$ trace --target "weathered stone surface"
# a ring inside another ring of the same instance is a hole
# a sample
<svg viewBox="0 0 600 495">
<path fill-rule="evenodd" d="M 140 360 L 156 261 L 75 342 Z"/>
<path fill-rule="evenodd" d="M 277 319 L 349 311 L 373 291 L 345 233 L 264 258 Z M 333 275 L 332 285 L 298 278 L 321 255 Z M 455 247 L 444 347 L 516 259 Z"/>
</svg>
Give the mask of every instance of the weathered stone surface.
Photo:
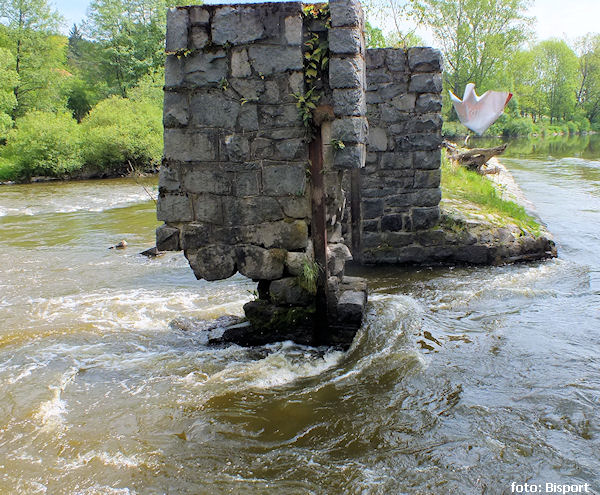
<svg viewBox="0 0 600 495">
<path fill-rule="evenodd" d="M 257 105 L 250 104 L 242 105 L 238 117 L 238 126 L 241 131 L 253 131 L 258 130 L 259 125 L 258 122 L 258 114 Z"/>
<path fill-rule="evenodd" d="M 441 150 L 439 149 L 428 151 L 419 151 L 414 154 L 414 168 L 417 169 L 432 169 L 432 170 L 440 168 L 441 164 Z"/>
<path fill-rule="evenodd" d="M 200 93 L 192 96 L 191 101 L 191 106 L 192 124 L 196 126 L 217 127 L 227 129 L 232 129 L 235 125 L 240 109 L 240 102 L 228 97 L 218 90 L 213 90 L 212 92 Z"/>
<path fill-rule="evenodd" d="M 360 55 L 364 53 L 364 40 L 360 30 L 353 28 L 334 28 L 329 29 L 329 47 L 332 54 L 337 54 Z"/>
<path fill-rule="evenodd" d="M 286 17 L 284 21 L 285 27 L 285 37 L 287 44 L 292 45 L 301 45 L 302 41 L 302 18 L 300 14 Z"/>
<path fill-rule="evenodd" d="M 415 109 L 416 95 L 412 94 L 405 94 L 394 97 L 391 101 L 392 106 L 398 110 L 404 112 L 411 112 Z"/>
<path fill-rule="evenodd" d="M 332 122 L 332 139 L 336 140 L 340 140 L 345 144 L 355 144 L 353 143 L 361 144 L 366 142 L 368 125 L 366 119 L 363 117 L 348 117 L 336 119 Z"/>
<path fill-rule="evenodd" d="M 210 15 L 208 9 L 204 6 L 190 6 L 189 9 L 189 13 L 190 23 L 193 25 L 207 25 L 210 19 Z"/>
<path fill-rule="evenodd" d="M 284 212 L 285 216 L 298 219 L 310 218 L 311 212 L 310 196 L 307 192 L 304 196 L 299 196 L 279 197 L 277 200 Z"/>
<path fill-rule="evenodd" d="M 425 93 L 418 96 L 416 103 L 415 110 L 420 113 L 439 112 L 442 108 L 442 98 L 440 94 L 429 93 Z"/>
<path fill-rule="evenodd" d="M 158 220 L 166 222 L 188 222 L 193 220 L 193 214 L 191 200 L 188 195 L 184 194 L 167 193 L 159 196 L 157 204 L 157 216 Z"/>
<path fill-rule="evenodd" d="M 413 208 L 411 212 L 412 221 L 412 225 L 413 229 L 417 230 L 430 228 L 438 223 L 440 218 L 440 212 L 438 206 L 435 206 L 427 208 Z"/>
<path fill-rule="evenodd" d="M 381 218 L 381 231 L 390 231 L 395 232 L 403 230 L 403 215 L 399 214 L 393 214 L 389 215 L 386 215 Z"/>
<path fill-rule="evenodd" d="M 307 155 L 307 146 L 303 138 L 298 138 L 294 139 L 288 139 L 276 142 L 275 147 L 276 154 L 271 158 L 281 160 L 288 160 L 301 159 Z"/>
<path fill-rule="evenodd" d="M 182 84 L 184 77 L 184 63 L 183 59 L 181 59 L 174 55 L 167 55 L 165 62 L 165 89 L 174 88 L 178 88 Z"/>
<path fill-rule="evenodd" d="M 362 88 L 364 84 L 364 60 L 358 56 L 352 57 L 335 57 L 330 60 L 329 69 L 329 82 L 331 88 Z"/>
<path fill-rule="evenodd" d="M 192 193 L 212 193 L 220 195 L 226 195 L 231 193 L 231 178 L 221 170 L 215 169 L 214 165 L 202 165 L 187 168 L 183 176 L 183 187 L 185 191 Z"/>
<path fill-rule="evenodd" d="M 383 215 L 384 207 L 384 203 L 383 199 L 366 199 L 362 201 L 363 217 L 365 219 L 372 219 L 380 217 Z"/>
<path fill-rule="evenodd" d="M 265 76 L 292 70 L 297 71 L 303 69 L 303 59 L 302 52 L 300 47 L 284 47 L 268 45 L 251 45 L 249 48 L 249 55 L 252 66 L 256 72 Z"/>
<path fill-rule="evenodd" d="M 260 193 L 261 183 L 261 174 L 260 170 L 244 170 L 236 172 L 234 175 L 233 188 L 232 194 L 238 197 L 255 196 Z"/>
<path fill-rule="evenodd" d="M 302 274 L 304 269 L 304 265 L 313 260 L 310 256 L 304 252 L 295 252 L 289 251 L 286 256 L 285 265 L 287 273 L 293 276 L 298 276 Z"/>
<path fill-rule="evenodd" d="M 165 93 L 163 119 L 163 123 L 165 127 L 174 127 L 187 126 L 189 119 L 187 94 L 167 91 Z"/>
<path fill-rule="evenodd" d="M 188 26 L 189 18 L 187 9 L 174 7 L 167 10 L 167 22 L 166 45 L 166 52 L 175 52 L 185 50 L 188 48 Z"/>
<path fill-rule="evenodd" d="M 338 322 L 356 322 L 359 326 L 363 316 L 366 303 L 366 292 L 358 291 L 352 291 L 348 290 L 341 293 L 338 302 L 337 310 Z"/>
<path fill-rule="evenodd" d="M 439 205 L 441 198 L 441 188 L 434 188 L 432 189 L 422 189 L 415 195 L 413 206 L 426 207 L 435 206 Z"/>
<path fill-rule="evenodd" d="M 223 198 L 224 225 L 249 225 L 275 221 L 283 219 L 284 215 L 280 206 L 276 199 L 268 196 L 259 196 L 247 198 L 225 197 Z"/>
<path fill-rule="evenodd" d="M 223 215 L 223 206 L 222 197 L 212 194 L 199 194 L 193 202 L 194 214 L 194 220 L 208 223 L 222 225 L 224 220 Z"/>
<path fill-rule="evenodd" d="M 408 49 L 408 61 L 410 70 L 414 72 L 442 72 L 442 57 L 440 51 L 429 47 L 413 47 Z"/>
<path fill-rule="evenodd" d="M 329 243 L 327 247 L 328 255 L 328 267 L 329 273 L 333 276 L 340 278 L 343 276 L 346 261 L 350 260 L 352 259 L 352 255 L 348 247 L 344 244 L 340 243 L 333 244 Z"/>
<path fill-rule="evenodd" d="M 159 251 L 177 251 L 180 249 L 179 238 L 179 229 L 165 225 L 160 225 L 156 230 L 156 246 Z"/>
<path fill-rule="evenodd" d="M 213 52 L 200 52 L 188 57 L 183 58 L 185 75 L 184 82 L 195 85 L 200 87 L 205 86 L 215 86 L 226 78 L 228 70 L 228 65 L 225 51 L 220 50 Z"/>
<path fill-rule="evenodd" d="M 397 136 L 395 140 L 395 149 L 399 151 L 411 151 L 432 150 L 436 150 L 441 147 L 442 139 L 441 132 L 433 134 L 424 134 L 418 133 L 401 136 Z"/>
<path fill-rule="evenodd" d="M 387 48 L 385 52 L 386 66 L 392 71 L 403 72 L 407 70 L 407 59 L 406 54 L 404 50 L 398 49 L 391 49 Z"/>
<path fill-rule="evenodd" d="M 201 26 L 193 26 L 191 29 L 191 35 L 192 47 L 196 50 L 201 50 L 207 45 L 209 40 L 208 33 L 205 27 Z"/>
<path fill-rule="evenodd" d="M 287 277 L 277 280 L 275 280 L 271 283 L 269 291 L 272 302 L 278 305 L 292 305 L 307 306 L 314 300 L 314 296 L 301 287 L 297 278 L 295 277 Z"/>
<path fill-rule="evenodd" d="M 374 72 L 373 69 L 379 68 L 383 66 L 385 61 L 385 49 L 381 48 L 371 48 L 367 50 L 366 59 L 367 68 L 369 69 L 367 77 Z"/>
<path fill-rule="evenodd" d="M 268 250 L 257 246 L 248 245 L 246 246 L 240 246 L 236 249 L 238 264 L 238 269 L 240 273 L 254 280 L 275 280 L 281 278 L 283 274 L 286 251 L 279 249 L 272 249 Z"/>
<path fill-rule="evenodd" d="M 366 115 L 366 105 L 365 94 L 361 89 L 357 88 L 358 89 L 335 89 L 333 92 L 333 105 L 335 116 L 362 116 Z"/>
<path fill-rule="evenodd" d="M 352 0 L 332 0 L 329 5 L 331 17 L 331 23 L 333 27 L 344 26 L 362 26 L 363 22 L 363 13 L 359 2 Z"/>
<path fill-rule="evenodd" d="M 204 223 L 189 223 L 184 225 L 180 233 L 180 245 L 181 249 L 186 250 L 198 249 L 199 248 L 204 247 L 210 243 L 211 239 L 210 235 L 211 231 L 211 226 Z M 230 243 L 223 242 L 223 244 L 228 244 Z"/>
<path fill-rule="evenodd" d="M 435 188 L 439 187 L 441 178 L 441 169 L 435 169 L 433 170 L 416 170 L 414 177 L 414 188 Z"/>
<path fill-rule="evenodd" d="M 232 51 L 231 58 L 231 75 L 236 78 L 241 77 L 247 77 L 251 75 L 251 69 L 249 61 L 247 49 L 243 48 L 244 49 L 237 49 Z M 258 97 L 258 94 L 255 96 Z"/>
<path fill-rule="evenodd" d="M 335 169 L 355 169 L 364 167 L 366 155 L 366 147 L 362 144 L 349 144 L 343 149 L 335 151 L 334 156 L 333 165 Z"/>
<path fill-rule="evenodd" d="M 184 253 L 197 279 L 204 279 L 209 281 L 225 279 L 230 277 L 236 273 L 236 252 L 234 247 L 227 245 L 211 245 L 195 250 L 186 250 Z"/>
<path fill-rule="evenodd" d="M 308 227 L 305 221 L 299 220 L 294 221 L 280 221 L 249 226 L 245 239 L 249 243 L 267 248 L 272 248 L 276 247 L 288 250 L 297 250 L 306 248 L 308 239 Z"/>
<path fill-rule="evenodd" d="M 441 74 L 417 74 L 412 75 L 410 80 L 409 91 L 419 93 L 437 93 L 441 92 L 442 88 L 442 81 Z"/>
<path fill-rule="evenodd" d="M 212 39 L 213 43 L 222 45 L 229 43 L 234 45 L 247 43 L 261 39 L 265 33 L 265 28 L 264 24 L 259 17 L 259 9 L 255 9 L 248 7 L 235 6 L 235 7 L 224 6 L 216 10 L 213 16 L 212 23 Z"/>
<path fill-rule="evenodd" d="M 384 128 L 370 127 L 369 132 L 368 145 L 369 151 L 386 151 L 388 146 L 388 138 L 387 133 Z"/>
<path fill-rule="evenodd" d="M 392 153 L 386 153 L 382 156 L 381 163 L 381 168 L 384 169 L 405 170 L 413 168 L 413 156 L 411 153 L 396 152 Z"/>
<path fill-rule="evenodd" d="M 301 117 L 295 104 L 278 104 L 276 105 L 261 105 L 259 108 L 259 125 L 261 129 L 269 129 L 287 127 L 291 127 L 301 125 Z"/>
<path fill-rule="evenodd" d="M 221 149 L 221 160 L 225 159 L 231 162 L 244 162 L 247 160 L 250 147 L 248 139 L 242 134 L 229 134 L 223 137 Z"/>
<path fill-rule="evenodd" d="M 262 175 L 263 181 L 263 190 L 266 194 L 278 196 L 291 195 L 303 195 L 306 187 L 306 167 L 302 164 L 274 164 L 263 167 L 263 171 Z"/>
<path fill-rule="evenodd" d="M 160 191 L 171 192 L 176 192 L 180 191 L 181 184 L 180 179 L 179 171 L 178 167 L 163 163 L 160 168 L 159 173 L 159 187 Z"/>
</svg>

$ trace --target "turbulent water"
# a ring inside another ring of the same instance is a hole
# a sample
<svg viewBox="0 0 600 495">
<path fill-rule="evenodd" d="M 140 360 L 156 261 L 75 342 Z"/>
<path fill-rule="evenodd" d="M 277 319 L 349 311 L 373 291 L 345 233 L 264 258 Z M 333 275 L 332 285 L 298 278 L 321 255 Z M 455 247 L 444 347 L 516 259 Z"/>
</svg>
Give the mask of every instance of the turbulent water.
<svg viewBox="0 0 600 495">
<path fill-rule="evenodd" d="M 196 494 L 201 493 L 272 494 L 480 494 L 511 493 L 511 483 L 589 483 L 589 494 L 600 489 L 600 156 L 589 141 L 558 150 L 540 144 L 532 149 L 518 143 L 504 161 L 555 236 L 561 257 L 551 261 L 489 268 L 379 269 L 369 271 L 370 305 L 365 323 L 348 353 L 284 343 L 256 349 L 206 347 L 203 334 L 168 325 L 174 318 L 207 318 L 240 313 L 256 286 L 241 276 L 213 283 L 196 282 L 182 254 L 171 254 L 152 260 L 136 254 L 153 244 L 154 204 L 136 181 L 120 180 L 1 187 L 0 198 L 0 494 Z M 124 238 L 130 245 L 125 251 L 106 249 Z M 145 185 L 155 192 L 152 180 Z"/>
</svg>

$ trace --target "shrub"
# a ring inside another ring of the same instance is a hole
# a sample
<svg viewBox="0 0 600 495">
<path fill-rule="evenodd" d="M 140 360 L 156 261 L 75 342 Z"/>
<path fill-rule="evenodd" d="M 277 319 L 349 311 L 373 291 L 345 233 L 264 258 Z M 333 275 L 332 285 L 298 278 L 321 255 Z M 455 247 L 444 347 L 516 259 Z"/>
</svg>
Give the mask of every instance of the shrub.
<svg viewBox="0 0 600 495">
<path fill-rule="evenodd" d="M 449 138 L 465 136 L 468 134 L 467 128 L 459 122 L 445 121 L 442 126 L 442 136 Z"/>
<path fill-rule="evenodd" d="M 135 101 L 113 96 L 97 104 L 82 122 L 82 151 L 85 164 L 90 167 L 97 168 L 112 173 L 127 173 L 130 164 L 137 168 L 154 168 L 159 164 L 162 156 L 163 141 L 162 126 L 162 110 L 161 106 L 149 100 L 145 99 Z"/>
<path fill-rule="evenodd" d="M 4 171 L 8 162 L 12 165 L 11 179 L 27 180 L 36 175 L 41 175 L 61 177 L 81 167 L 82 163 L 80 152 L 78 125 L 72 117 L 65 113 L 56 113 L 36 111 L 27 114 L 16 121 L 15 128 L 8 133 L 6 146 L 2 153 L 4 161 Z"/>
<path fill-rule="evenodd" d="M 567 127 L 569 136 L 570 135 L 574 135 L 578 133 L 579 132 L 579 128 L 577 124 L 577 123 L 570 121 L 566 123 Z"/>
<path fill-rule="evenodd" d="M 521 136 L 527 136 L 535 131 L 535 127 L 531 119 L 527 118 L 518 118 L 514 119 L 508 119 L 504 124 L 502 131 L 502 135 L 506 137 Z"/>
</svg>

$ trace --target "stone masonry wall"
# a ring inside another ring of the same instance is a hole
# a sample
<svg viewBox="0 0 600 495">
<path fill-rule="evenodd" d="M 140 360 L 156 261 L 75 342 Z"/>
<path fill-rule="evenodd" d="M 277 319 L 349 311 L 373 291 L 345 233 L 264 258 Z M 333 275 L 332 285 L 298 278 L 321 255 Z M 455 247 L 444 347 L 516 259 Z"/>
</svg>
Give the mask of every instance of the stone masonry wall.
<svg viewBox="0 0 600 495">
<path fill-rule="evenodd" d="M 432 227 L 438 223 L 440 216 L 439 203 L 441 199 L 440 180 L 440 157 L 442 119 L 441 114 L 442 67 L 440 51 L 419 47 L 407 49 L 371 49 L 367 51 L 367 101 L 369 130 L 366 165 L 361 174 L 360 184 L 362 217 L 361 261 L 366 263 L 397 262 L 404 252 L 416 239 L 416 232 Z"/>
<path fill-rule="evenodd" d="M 212 280 L 227 278 L 237 271 L 253 279 L 272 280 L 282 278 L 290 253 L 304 253 L 308 245 L 310 217 L 310 190 L 306 172 L 308 153 L 304 128 L 292 95 L 304 91 L 302 40 L 302 8 L 300 3 L 242 5 L 244 6 L 194 6 L 169 9 L 168 16 L 166 76 L 164 112 L 165 148 L 159 183 L 158 218 L 166 223 L 156 231 L 158 249 L 183 250 L 197 277 Z"/>
</svg>

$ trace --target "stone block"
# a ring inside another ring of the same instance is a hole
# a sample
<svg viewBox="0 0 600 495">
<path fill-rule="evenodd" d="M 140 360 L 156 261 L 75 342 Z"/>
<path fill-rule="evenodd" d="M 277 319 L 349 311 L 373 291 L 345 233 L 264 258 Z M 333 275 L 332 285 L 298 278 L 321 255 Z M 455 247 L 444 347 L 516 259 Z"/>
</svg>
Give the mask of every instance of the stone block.
<svg viewBox="0 0 600 495">
<path fill-rule="evenodd" d="M 400 94 L 392 99 L 391 103 L 393 107 L 402 112 L 412 112 L 415 110 L 416 94 Z"/>
<path fill-rule="evenodd" d="M 234 247 L 227 245 L 211 245 L 195 250 L 187 250 L 184 252 L 197 279 L 204 279 L 210 281 L 226 279 L 230 277 L 236 273 L 236 252 Z"/>
<path fill-rule="evenodd" d="M 350 290 L 341 292 L 338 302 L 337 311 L 338 321 L 341 323 L 353 323 L 359 326 L 364 313 L 366 302 L 366 292 L 358 291 L 348 291 Z"/>
<path fill-rule="evenodd" d="M 349 144 L 343 149 L 335 151 L 333 157 L 333 167 L 338 170 L 343 169 L 355 169 L 364 167 L 366 156 L 366 146 L 362 144 Z"/>
<path fill-rule="evenodd" d="M 260 246 L 266 248 L 280 248 L 288 250 L 292 250 L 305 249 L 308 241 L 308 227 L 306 222 L 302 220 L 294 221 L 282 221 L 258 224 L 249 226 L 245 238 L 247 243 Z"/>
<path fill-rule="evenodd" d="M 212 43 L 219 45 L 223 45 L 227 43 L 234 45 L 249 43 L 263 38 L 265 34 L 265 26 L 263 22 L 260 18 L 260 9 L 256 8 L 236 6 L 230 7 L 226 5 L 215 10 L 212 21 Z"/>
<path fill-rule="evenodd" d="M 231 76 L 238 78 L 242 78 L 247 77 L 251 75 L 251 69 L 248 56 L 248 51 L 244 48 L 240 49 L 236 49 L 232 50 L 231 57 Z"/>
<path fill-rule="evenodd" d="M 258 122 L 258 109 L 257 105 L 253 104 L 246 104 L 241 106 L 240 111 L 238 116 L 238 120 L 237 124 L 240 131 L 253 131 L 258 130 L 259 125 Z"/>
<path fill-rule="evenodd" d="M 359 2 L 352 0 L 334 0 L 329 3 L 329 7 L 331 16 L 331 24 L 333 27 L 346 26 L 354 26 L 361 27 L 363 23 L 363 16 L 362 9 Z"/>
<path fill-rule="evenodd" d="M 244 106 L 248 105 L 252 103 L 257 103 L 264 93 L 265 91 L 265 81 L 261 79 L 253 78 L 246 79 L 244 78 L 230 77 L 228 81 L 232 89 L 246 102 Z M 247 51 L 245 50 L 236 52 L 241 59 L 247 56 Z"/>
<path fill-rule="evenodd" d="M 198 249 L 209 244 L 211 240 L 215 243 L 216 237 L 211 235 L 211 227 L 209 224 L 201 223 L 188 223 L 183 226 L 180 235 L 180 245 L 181 249 L 185 250 Z M 223 244 L 228 244 L 227 242 L 223 242 Z M 216 242 L 220 243 L 222 242 L 218 241 Z"/>
<path fill-rule="evenodd" d="M 159 187 L 160 191 L 171 192 L 176 192 L 180 190 L 181 183 L 180 180 L 179 169 L 176 165 L 172 165 L 165 162 L 161 166 L 159 172 Z"/>
<path fill-rule="evenodd" d="M 295 252 L 289 251 L 286 256 L 285 264 L 287 273 L 293 276 L 298 276 L 302 274 L 304 269 L 304 265 L 313 259 L 306 254 L 308 253 L 300 252 Z"/>
<path fill-rule="evenodd" d="M 362 55 L 364 52 L 364 39 L 362 33 L 359 29 L 350 27 L 338 28 L 333 27 L 329 31 L 329 48 L 331 53 L 337 55 L 345 54 L 350 55 Z"/>
<path fill-rule="evenodd" d="M 441 169 L 434 169 L 432 170 L 416 170 L 414 177 L 414 188 L 436 188 L 440 186 L 441 174 Z"/>
<path fill-rule="evenodd" d="M 182 173 L 183 177 L 183 187 L 186 192 L 198 194 L 199 193 L 211 193 L 221 195 L 226 195 L 231 194 L 232 184 L 231 177 L 211 164 L 209 165 L 204 165 L 189 167 Z"/>
<path fill-rule="evenodd" d="M 314 296 L 301 287 L 296 277 L 288 277 L 274 281 L 270 285 L 269 291 L 272 302 L 278 305 L 287 305 L 306 306 L 314 301 Z"/>
<path fill-rule="evenodd" d="M 360 56 L 353 57 L 335 57 L 330 60 L 329 67 L 329 86 L 336 89 L 343 88 L 362 88 L 364 84 L 364 78 L 365 74 L 364 67 L 364 61 Z"/>
<path fill-rule="evenodd" d="M 333 106 L 336 117 L 347 116 L 366 116 L 366 105 L 365 94 L 362 89 L 358 88 L 359 89 L 333 89 Z"/>
<path fill-rule="evenodd" d="M 306 166 L 303 164 L 273 164 L 264 166 L 262 175 L 263 183 L 263 190 L 265 194 L 276 196 L 295 195 L 303 195 L 306 187 Z"/>
<path fill-rule="evenodd" d="M 297 126 L 302 125 L 301 117 L 295 104 L 275 104 L 273 105 L 260 105 L 258 108 L 258 113 L 259 125 L 261 129 L 268 129 Z"/>
<path fill-rule="evenodd" d="M 369 151 L 386 151 L 388 146 L 388 138 L 386 130 L 382 128 L 376 127 L 369 127 L 368 147 Z"/>
<path fill-rule="evenodd" d="M 194 220 L 200 222 L 221 225 L 223 224 L 223 212 L 222 197 L 212 194 L 200 194 L 193 200 Z"/>
<path fill-rule="evenodd" d="M 418 242 L 424 246 L 439 246 L 443 244 L 446 237 L 444 231 L 440 229 L 434 230 L 430 228 L 416 233 Z M 435 223 L 432 223 L 431 226 L 435 225 Z"/>
<path fill-rule="evenodd" d="M 268 196 L 259 196 L 247 198 L 223 197 L 223 203 L 224 225 L 232 226 L 239 225 L 249 225 L 280 220 L 284 218 L 282 210 L 276 199 Z"/>
<path fill-rule="evenodd" d="M 281 73 L 292 70 L 299 71 L 303 69 L 303 57 L 301 47 L 293 47 L 266 45 L 251 45 L 249 48 L 249 55 L 252 66 L 258 74 L 265 76 Z"/>
<path fill-rule="evenodd" d="M 180 127 L 187 126 L 189 119 L 189 107 L 187 94 L 178 92 L 165 91 L 164 96 L 164 102 L 163 123 L 165 127 Z"/>
<path fill-rule="evenodd" d="M 174 88 L 178 88 L 183 84 L 184 76 L 184 59 L 178 57 L 174 55 L 167 55 L 165 61 L 165 89 Z"/>
<path fill-rule="evenodd" d="M 165 129 L 164 136 L 164 153 L 166 159 L 184 162 L 193 161 L 210 161 L 216 159 L 216 153 L 215 146 L 210 138 L 210 136 L 204 133 L 190 131 L 183 129 Z"/>
<path fill-rule="evenodd" d="M 223 135 L 220 160 L 226 160 L 230 162 L 245 162 L 247 161 L 250 148 L 248 138 L 241 134 L 229 134 L 224 136 Z"/>
<path fill-rule="evenodd" d="M 197 93 L 191 97 L 191 102 L 190 106 L 192 118 L 191 123 L 195 126 L 234 129 L 240 110 L 240 105 L 239 101 L 230 98 L 221 91 L 217 90 L 213 90 L 208 92 Z"/>
<path fill-rule="evenodd" d="M 391 208 L 404 210 L 408 208 L 414 204 L 415 198 L 415 193 L 411 193 L 404 192 L 387 197 L 385 201 L 386 206 Z M 404 226 L 406 229 L 406 224 Z"/>
<path fill-rule="evenodd" d="M 386 49 L 385 55 L 387 68 L 392 71 L 399 72 L 405 72 L 407 69 L 407 57 L 405 51 L 399 48 L 397 49 Z"/>
<path fill-rule="evenodd" d="M 167 193 L 163 195 L 159 195 L 157 206 L 157 219 L 166 222 L 188 222 L 193 220 L 193 213 L 191 199 L 187 194 Z"/>
<path fill-rule="evenodd" d="M 268 250 L 257 246 L 245 245 L 236 248 L 238 269 L 240 273 L 254 280 L 274 280 L 279 279 L 283 276 L 284 265 L 286 254 L 285 250 L 279 249 L 272 249 Z"/>
<path fill-rule="evenodd" d="M 384 200 L 380 198 L 376 199 L 363 199 L 362 204 L 362 208 L 363 218 L 365 220 L 378 218 L 382 216 L 384 212 Z"/>
<path fill-rule="evenodd" d="M 433 134 L 412 134 L 396 136 L 394 145 L 396 150 L 401 151 L 414 151 L 435 150 L 440 149 L 442 141 L 441 132 Z"/>
<path fill-rule="evenodd" d="M 409 88 L 409 92 L 422 93 L 440 93 L 442 90 L 442 79 L 441 74 L 437 73 L 433 74 L 427 73 L 420 74 L 419 72 L 411 76 Z"/>
<path fill-rule="evenodd" d="M 208 33 L 206 27 L 200 26 L 193 26 L 191 29 L 191 37 L 192 45 L 193 49 L 197 50 L 201 50 L 208 44 L 209 38 Z"/>
<path fill-rule="evenodd" d="M 297 15 L 289 16 L 284 19 L 284 33 L 285 39 L 288 45 L 292 45 L 297 46 L 301 45 L 302 41 L 302 32 L 303 24 L 301 15 Z"/>
<path fill-rule="evenodd" d="M 400 214 L 392 214 L 390 215 L 386 215 L 381 218 L 381 230 L 386 231 L 395 232 L 403 230 L 403 216 Z"/>
<path fill-rule="evenodd" d="M 387 170 L 391 169 L 396 170 L 407 170 L 413 168 L 413 155 L 410 153 L 395 152 L 393 153 L 386 153 L 382 155 L 380 166 L 382 170 Z"/>
<path fill-rule="evenodd" d="M 186 50 L 188 47 L 188 27 L 189 19 L 188 10 L 184 8 L 178 8 L 176 7 L 167 9 L 167 21 L 166 44 L 166 49 L 167 53 L 171 53 Z"/>
<path fill-rule="evenodd" d="M 408 49 L 408 63 L 409 67 L 412 72 L 442 72 L 442 57 L 440 51 L 429 47 L 413 47 Z"/>
<path fill-rule="evenodd" d="M 441 188 L 433 188 L 431 189 L 422 189 L 417 191 L 413 206 L 424 207 L 429 207 L 438 206 L 441 200 Z"/>
<path fill-rule="evenodd" d="M 261 175 L 260 170 L 246 170 L 235 172 L 234 177 L 232 194 L 237 197 L 254 196 L 260 194 L 261 180 Z"/>
<path fill-rule="evenodd" d="M 428 151 L 418 151 L 414 153 L 414 162 L 413 167 L 416 169 L 439 169 L 441 166 L 441 150 L 439 149 Z"/>
<path fill-rule="evenodd" d="M 191 56 L 183 58 L 185 75 L 184 82 L 197 86 L 211 86 L 216 87 L 221 81 L 227 77 L 228 67 L 225 50 L 218 50 L 214 52 L 199 52 Z"/>
<path fill-rule="evenodd" d="M 342 243 L 337 243 L 333 244 L 329 243 L 327 247 L 328 259 L 328 268 L 329 274 L 340 279 L 343 275 L 346 261 L 352 260 L 352 255 L 348 247 Z"/>
<path fill-rule="evenodd" d="M 193 25 L 208 25 L 210 20 L 209 10 L 205 6 L 190 6 L 189 9 L 189 13 L 190 23 Z"/>
<path fill-rule="evenodd" d="M 488 261 L 488 254 L 490 250 L 489 246 L 476 244 L 474 245 L 465 246 L 461 248 L 456 250 L 455 255 L 455 260 L 462 262 L 476 264 L 486 264 Z"/>
<path fill-rule="evenodd" d="M 402 248 L 410 245 L 415 242 L 415 234 L 410 232 L 389 232 L 385 234 L 385 239 L 388 245 L 394 248 Z"/>
<path fill-rule="evenodd" d="M 291 160 L 304 158 L 308 156 L 307 146 L 303 138 L 297 138 L 295 139 L 287 139 L 275 142 L 275 153 L 271 158 L 278 160 Z"/>
<path fill-rule="evenodd" d="M 440 212 L 439 207 L 435 206 L 435 207 L 424 208 L 420 208 L 416 207 L 411 209 L 412 226 L 413 230 L 428 229 L 438 224 L 440 217 Z"/>
<path fill-rule="evenodd" d="M 160 225 L 156 230 L 156 246 L 159 251 L 177 251 L 180 249 L 179 236 L 179 229 L 165 225 Z"/>
<path fill-rule="evenodd" d="M 370 77 L 369 73 L 373 73 L 373 69 L 382 68 L 385 62 L 385 53 L 386 49 L 380 48 L 368 48 L 366 55 L 366 65 L 369 70 L 367 73 L 367 77 Z"/>
<path fill-rule="evenodd" d="M 425 93 L 419 95 L 417 99 L 415 108 L 416 112 L 421 113 L 436 112 L 440 112 L 442 108 L 442 98 L 441 94 L 429 93 Z"/>
<path fill-rule="evenodd" d="M 406 133 L 432 133 L 441 132 L 442 124 L 442 116 L 438 113 L 430 113 L 417 116 L 407 122 L 406 128 Z"/>
<path fill-rule="evenodd" d="M 332 139 L 336 140 L 340 140 L 346 144 L 352 144 L 356 143 L 361 144 L 366 142 L 368 126 L 367 121 L 364 117 L 347 117 L 336 119 L 332 122 Z"/>
<path fill-rule="evenodd" d="M 302 196 L 293 196 L 276 198 L 283 211 L 286 217 L 299 219 L 310 218 L 311 216 L 310 194 L 307 192 Z"/>
</svg>

